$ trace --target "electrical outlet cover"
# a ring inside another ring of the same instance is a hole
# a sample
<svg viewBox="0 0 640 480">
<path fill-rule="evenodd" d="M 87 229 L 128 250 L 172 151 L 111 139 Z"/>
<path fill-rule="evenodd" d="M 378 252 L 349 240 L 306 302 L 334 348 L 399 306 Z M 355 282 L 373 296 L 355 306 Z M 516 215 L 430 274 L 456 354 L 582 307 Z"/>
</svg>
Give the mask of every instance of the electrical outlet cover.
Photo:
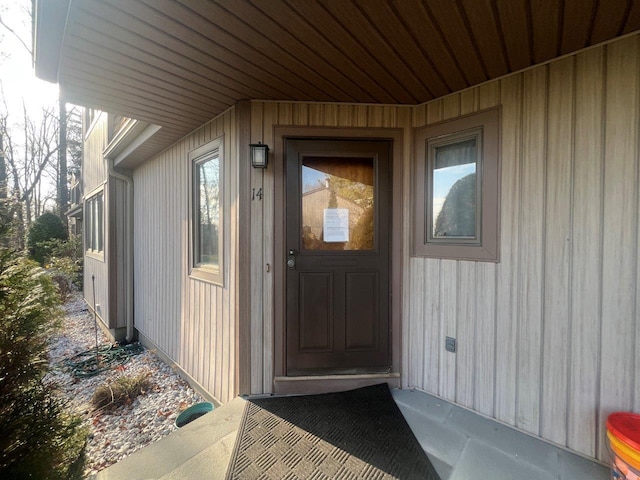
<svg viewBox="0 0 640 480">
<path fill-rule="evenodd" d="M 452 337 L 446 337 L 445 345 L 446 351 L 454 353 L 456 352 L 456 339 Z"/>
</svg>

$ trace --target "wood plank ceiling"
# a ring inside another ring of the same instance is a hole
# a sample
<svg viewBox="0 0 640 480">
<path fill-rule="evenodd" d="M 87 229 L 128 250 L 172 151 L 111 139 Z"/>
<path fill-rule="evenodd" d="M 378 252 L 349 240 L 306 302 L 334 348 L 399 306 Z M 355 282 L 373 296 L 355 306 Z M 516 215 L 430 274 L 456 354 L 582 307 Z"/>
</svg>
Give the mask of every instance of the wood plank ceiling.
<svg viewBox="0 0 640 480">
<path fill-rule="evenodd" d="M 67 100 L 163 126 L 168 137 L 178 138 L 243 99 L 355 102 L 394 104 L 417 104 L 553 58 L 640 29 L 640 0 L 186 0 L 84 0 L 71 2 L 58 68 L 58 81 Z"/>
</svg>

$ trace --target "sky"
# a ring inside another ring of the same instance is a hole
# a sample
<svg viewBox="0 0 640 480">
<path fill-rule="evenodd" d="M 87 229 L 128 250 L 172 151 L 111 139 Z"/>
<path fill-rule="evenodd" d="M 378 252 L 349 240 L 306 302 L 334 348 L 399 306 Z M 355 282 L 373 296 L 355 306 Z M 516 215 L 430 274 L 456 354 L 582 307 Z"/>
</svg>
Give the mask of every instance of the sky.
<svg viewBox="0 0 640 480">
<path fill-rule="evenodd" d="M 14 34 L 6 30 L 5 26 L 0 25 L 0 84 L 6 104 L 0 100 L 0 114 L 4 116 L 8 112 L 8 126 L 15 150 L 19 152 L 23 148 L 24 136 L 22 125 L 24 117 L 23 106 L 26 107 L 27 115 L 38 125 L 42 116 L 43 107 L 52 110 L 57 116 L 58 108 L 58 86 L 36 78 L 30 53 Z M 28 48 L 32 48 L 31 18 L 30 16 L 31 0 L 0 0 L 0 16 L 3 22 L 11 28 L 26 44 Z M 46 202 L 51 202 L 55 191 L 55 179 L 51 176 L 51 172 L 45 172 L 41 179 L 42 198 L 45 199 L 45 207 L 52 207 Z"/>
<path fill-rule="evenodd" d="M 22 115 L 22 107 L 23 101 L 29 112 L 35 115 L 40 111 L 42 106 L 57 106 L 58 89 L 57 85 L 37 79 L 34 72 L 31 56 L 15 37 L 0 25 L 0 80 L 8 106 L 10 118 L 14 121 L 18 121 Z M 31 0 L 3 0 L 0 4 L 0 15 L 4 23 L 8 24 L 23 40 L 31 49 L 31 19 L 28 12 L 31 7 Z M 4 109 L 4 104 L 0 108 Z"/>
</svg>

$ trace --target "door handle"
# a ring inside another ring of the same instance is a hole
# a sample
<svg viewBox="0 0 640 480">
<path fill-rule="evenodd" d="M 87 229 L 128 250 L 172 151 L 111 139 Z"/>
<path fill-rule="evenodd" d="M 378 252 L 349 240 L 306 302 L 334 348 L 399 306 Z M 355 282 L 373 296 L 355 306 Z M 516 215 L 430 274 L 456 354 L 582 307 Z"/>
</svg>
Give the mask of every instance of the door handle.
<svg viewBox="0 0 640 480">
<path fill-rule="evenodd" d="M 295 268 L 296 263 L 295 258 L 296 252 L 293 248 L 288 251 L 288 256 L 287 267 L 291 269 Z"/>
</svg>

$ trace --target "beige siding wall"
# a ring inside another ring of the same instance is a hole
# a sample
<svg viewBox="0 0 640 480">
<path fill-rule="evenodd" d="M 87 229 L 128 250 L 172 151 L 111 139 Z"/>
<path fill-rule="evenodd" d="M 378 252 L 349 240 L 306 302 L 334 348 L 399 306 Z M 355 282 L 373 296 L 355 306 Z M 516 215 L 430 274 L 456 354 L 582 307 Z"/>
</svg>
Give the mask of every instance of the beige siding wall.
<svg viewBox="0 0 640 480">
<path fill-rule="evenodd" d="M 255 102 L 247 106 L 250 124 L 241 145 L 260 141 L 273 147 L 277 126 L 403 128 L 403 159 L 394 159 L 402 169 L 403 258 L 402 333 L 402 385 L 428 391 L 531 433 L 588 455 L 605 459 L 604 420 L 612 410 L 640 410 L 639 357 L 635 352 L 640 339 L 640 313 L 639 200 L 640 36 L 637 35 L 416 107 Z M 237 303 L 250 324 L 250 376 L 248 389 L 253 393 L 271 393 L 274 375 L 275 301 L 274 258 L 275 206 L 275 169 L 259 170 L 240 165 L 236 110 L 229 111 L 135 170 L 135 326 L 216 398 L 225 403 L 235 394 Z M 412 129 L 499 105 L 502 109 L 500 263 L 413 258 L 409 256 L 412 154 Z M 221 287 L 188 278 L 188 152 L 223 134 L 225 139 L 225 285 Z M 247 273 L 248 291 L 237 291 L 239 257 L 237 247 L 245 240 L 250 257 Z M 445 353 L 445 336 L 457 337 L 458 353 Z M 261 189 L 264 200 L 249 201 L 252 192 Z M 239 218 L 238 202 L 246 209 L 246 218 Z M 249 229 L 241 243 L 240 227 Z"/>
<path fill-rule="evenodd" d="M 104 159 L 102 153 L 107 144 L 108 136 L 108 122 L 106 113 L 100 113 L 86 133 L 84 144 L 84 154 L 82 178 L 83 184 L 83 190 L 85 198 L 92 195 L 98 187 L 102 186 L 106 183 L 107 175 Z M 109 324 L 110 313 L 109 306 L 109 289 L 107 243 L 107 233 L 108 226 L 106 222 L 104 226 L 105 252 L 102 258 L 85 255 L 84 264 L 84 297 L 92 308 L 94 303 L 98 305 L 97 312 L 105 325 Z M 104 219 L 108 218 L 108 190 L 104 188 Z M 83 228 L 87 226 L 86 221 Z"/>
<path fill-rule="evenodd" d="M 237 256 L 237 143 L 235 137 L 235 112 L 231 110 L 200 128 L 155 158 L 143 164 L 133 174 L 135 189 L 134 197 L 135 287 L 135 327 L 155 344 L 220 402 L 228 402 L 235 395 L 235 330 L 236 272 L 235 263 Z M 224 231 L 225 281 L 222 287 L 190 278 L 188 274 L 189 204 L 189 167 L 188 152 L 224 134 Z"/>
<path fill-rule="evenodd" d="M 103 216 L 104 218 L 103 231 L 104 251 L 103 255 L 89 255 L 85 257 L 84 280 L 84 290 L 85 298 L 92 306 L 94 301 L 94 289 L 98 315 L 109 329 L 126 328 L 126 283 L 125 252 L 127 247 L 125 223 L 126 219 L 126 184 L 121 180 L 109 177 L 103 153 L 108 144 L 110 135 L 108 117 L 107 113 L 99 113 L 86 133 L 84 147 L 83 186 L 85 198 L 92 196 L 102 187 L 104 206 Z"/>
<path fill-rule="evenodd" d="M 604 439 L 606 415 L 615 410 L 640 410 L 640 363 L 637 349 L 640 331 L 637 327 L 640 313 L 639 196 L 640 35 L 599 47 L 415 108 L 413 125 L 417 127 L 497 105 L 502 105 L 501 258 L 498 264 L 419 258 L 410 258 L 405 317 L 405 385 L 425 390 L 590 456 L 606 458 Z M 458 350 L 455 354 L 444 351 L 445 336 L 457 337 Z"/>
<path fill-rule="evenodd" d="M 109 131 L 107 114 L 101 112 L 90 126 L 88 126 L 85 133 L 84 152 L 84 159 L 82 167 L 82 171 L 83 191 L 85 195 L 89 194 L 97 187 L 103 184 L 107 178 L 107 171 L 104 161 L 103 152 L 108 143 L 108 137 Z"/>
<path fill-rule="evenodd" d="M 127 198 L 127 184 L 122 180 L 111 177 L 109 181 L 109 213 L 107 230 L 108 234 L 109 253 L 110 259 L 109 263 L 110 273 L 110 310 L 112 314 L 109 325 L 113 328 L 125 328 L 127 324 L 127 286 L 126 251 L 129 246 L 126 227 L 127 217 L 124 213 L 128 211 Z"/>
</svg>

